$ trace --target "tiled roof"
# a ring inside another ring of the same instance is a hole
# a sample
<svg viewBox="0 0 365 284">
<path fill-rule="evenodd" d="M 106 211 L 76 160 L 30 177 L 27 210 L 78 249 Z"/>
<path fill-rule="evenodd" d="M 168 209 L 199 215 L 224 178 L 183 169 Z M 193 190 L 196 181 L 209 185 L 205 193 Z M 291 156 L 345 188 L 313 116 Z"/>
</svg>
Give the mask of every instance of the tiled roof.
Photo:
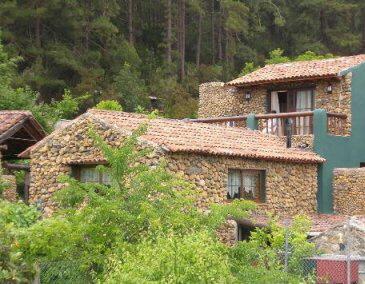
<svg viewBox="0 0 365 284">
<path fill-rule="evenodd" d="M 269 160 L 277 160 L 290 162 L 311 163 L 321 163 L 325 160 L 311 151 L 292 148 L 288 149 L 280 138 L 272 135 L 267 135 L 260 132 L 247 129 L 220 126 L 202 123 L 190 122 L 180 120 L 159 118 L 150 120 L 144 115 L 113 111 L 89 110 L 87 114 L 102 121 L 107 124 L 112 125 L 124 131 L 132 131 L 136 129 L 143 123 L 148 123 L 147 132 L 140 137 L 141 139 L 158 146 L 169 152 L 182 152 L 197 153 L 211 155 L 218 155 L 242 157 Z"/>
<path fill-rule="evenodd" d="M 4 134 L 7 131 L 18 123 L 22 121 L 32 115 L 29 111 L 0 111 L 0 135 Z"/>
<path fill-rule="evenodd" d="M 287 63 L 266 65 L 266 66 L 246 75 L 233 80 L 227 83 L 227 85 L 242 86 L 250 86 L 268 83 L 283 82 L 299 80 L 303 80 L 316 79 L 330 77 L 336 77 L 342 71 L 360 64 L 360 63 L 365 62 L 365 54 L 321 60 L 303 61 L 291 62 Z"/>
</svg>

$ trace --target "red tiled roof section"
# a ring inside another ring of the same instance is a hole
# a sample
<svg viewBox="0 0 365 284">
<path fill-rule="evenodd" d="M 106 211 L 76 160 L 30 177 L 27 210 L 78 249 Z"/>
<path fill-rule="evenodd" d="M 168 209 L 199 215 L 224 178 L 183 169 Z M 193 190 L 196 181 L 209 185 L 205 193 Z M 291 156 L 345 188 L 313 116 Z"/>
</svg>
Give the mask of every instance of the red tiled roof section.
<svg viewBox="0 0 365 284">
<path fill-rule="evenodd" d="M 0 111 L 0 135 L 4 134 L 7 131 L 18 123 L 32 115 L 29 111 Z"/>
<path fill-rule="evenodd" d="M 325 161 L 323 158 L 310 151 L 292 148 L 288 149 L 280 138 L 272 135 L 265 135 L 260 132 L 247 129 L 219 126 L 208 124 L 161 118 L 149 120 L 146 116 L 142 115 L 122 112 L 94 110 L 89 110 L 88 114 L 109 124 L 127 131 L 132 131 L 138 128 L 141 123 L 148 123 L 147 132 L 140 137 L 142 139 L 164 148 L 166 150 L 172 152 L 186 152 L 213 155 L 233 156 L 260 159 L 269 160 L 277 160 L 290 162 L 311 163 L 320 163 Z"/>
<path fill-rule="evenodd" d="M 360 64 L 361 63 L 365 62 L 365 54 L 360 55 L 319 60 L 305 61 L 301 61 L 277 64 L 268 65 L 244 76 L 238 78 L 226 83 L 227 85 L 238 86 L 249 86 L 269 83 L 311 79 L 316 79 L 330 77 L 336 77 L 342 71 Z"/>
</svg>

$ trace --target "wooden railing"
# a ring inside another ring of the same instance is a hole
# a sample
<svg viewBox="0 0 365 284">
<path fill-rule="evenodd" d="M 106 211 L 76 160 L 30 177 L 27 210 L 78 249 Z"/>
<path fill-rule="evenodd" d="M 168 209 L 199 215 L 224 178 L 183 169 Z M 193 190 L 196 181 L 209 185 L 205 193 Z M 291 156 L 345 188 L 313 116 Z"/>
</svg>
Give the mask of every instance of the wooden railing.
<svg viewBox="0 0 365 284">
<path fill-rule="evenodd" d="M 255 116 L 258 120 L 258 129 L 264 133 L 271 134 L 279 136 L 286 136 L 290 130 L 292 135 L 307 135 L 313 133 L 313 111 L 308 111 L 306 112 L 296 112 L 273 114 L 260 114 Z"/>
<path fill-rule="evenodd" d="M 229 116 L 225 117 L 208 118 L 194 119 L 189 119 L 189 121 L 194 122 L 206 123 L 219 125 L 223 126 L 234 127 L 245 127 L 247 126 L 246 123 L 247 116 Z"/>
<path fill-rule="evenodd" d="M 286 136 L 290 130 L 291 135 L 308 135 L 313 134 L 313 121 L 314 111 L 306 111 L 304 112 L 274 113 L 270 114 L 260 114 L 254 115 L 258 122 L 258 130 L 264 133 L 280 136 Z M 193 122 L 208 123 L 233 127 L 246 127 L 247 116 L 233 116 L 229 117 L 206 118 L 198 119 L 194 119 L 188 120 Z M 328 133 L 335 135 L 346 135 L 346 124 L 347 116 L 348 115 L 328 112 L 327 114 L 328 122 Z"/>
</svg>

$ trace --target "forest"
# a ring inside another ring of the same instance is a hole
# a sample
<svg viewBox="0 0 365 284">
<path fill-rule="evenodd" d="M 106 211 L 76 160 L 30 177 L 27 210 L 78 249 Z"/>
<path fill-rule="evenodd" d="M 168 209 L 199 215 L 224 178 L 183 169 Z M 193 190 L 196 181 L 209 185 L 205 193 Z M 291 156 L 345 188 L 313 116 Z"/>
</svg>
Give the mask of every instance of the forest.
<svg viewBox="0 0 365 284">
<path fill-rule="evenodd" d="M 87 99 L 82 103 L 81 112 L 102 100 L 109 99 L 118 100 L 126 111 L 134 111 L 138 108 L 148 108 L 149 97 L 157 97 L 163 106 L 164 115 L 177 118 L 194 116 L 197 108 L 198 88 L 200 83 L 210 81 L 227 81 L 258 66 L 263 66 L 271 51 L 280 49 L 285 57 L 292 58 L 308 51 L 318 54 L 349 55 L 365 52 L 365 2 L 361 0 L 107 0 L 30 0 L 26 1 L 2 0 L 0 4 L 0 26 L 2 43 L 8 56 L 16 61 L 16 72 L 11 83 L 14 88 L 26 88 L 36 93 L 38 103 L 53 103 L 61 100 L 66 89 L 75 99 L 87 95 Z"/>
</svg>

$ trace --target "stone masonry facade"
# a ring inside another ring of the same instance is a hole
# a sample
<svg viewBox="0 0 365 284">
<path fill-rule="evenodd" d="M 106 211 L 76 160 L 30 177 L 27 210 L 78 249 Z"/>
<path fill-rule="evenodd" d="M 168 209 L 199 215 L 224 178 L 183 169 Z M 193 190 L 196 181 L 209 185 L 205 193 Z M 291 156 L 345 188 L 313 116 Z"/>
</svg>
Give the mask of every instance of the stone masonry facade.
<svg viewBox="0 0 365 284">
<path fill-rule="evenodd" d="M 271 90 L 281 90 L 296 89 L 314 87 L 314 108 L 317 109 L 321 108 L 329 112 L 341 113 L 347 115 L 347 121 L 346 126 L 347 134 L 350 134 L 351 124 L 351 73 L 339 79 L 332 79 L 301 82 L 269 84 L 246 87 L 225 86 L 223 82 L 213 82 L 201 84 L 199 90 L 199 107 L 198 114 L 199 118 L 217 117 L 226 116 L 247 115 L 251 113 L 258 114 L 263 114 L 269 112 L 269 94 Z M 245 94 L 247 91 L 251 92 L 252 97 L 250 101 L 245 101 Z M 332 94 L 325 93 L 326 88 L 330 83 L 332 86 Z"/>
<path fill-rule="evenodd" d="M 18 201 L 16 200 L 18 199 L 17 190 L 16 180 L 15 176 L 11 175 L 3 175 L 0 180 L 6 184 L 6 187 L 2 193 L 2 197 L 6 200 L 12 202 Z"/>
<path fill-rule="evenodd" d="M 229 169 L 235 169 L 264 170 L 266 178 L 266 202 L 258 205 L 263 209 L 276 213 L 288 214 L 292 215 L 299 214 L 308 214 L 315 213 L 317 205 L 316 201 L 317 183 L 317 165 L 309 164 L 285 163 L 253 160 L 247 159 L 217 156 L 207 156 L 185 153 L 183 154 L 172 154 L 167 158 L 168 166 L 171 171 L 179 173 L 203 190 L 204 200 L 210 203 L 224 203 L 227 199 L 227 177 Z"/>
<path fill-rule="evenodd" d="M 288 162 L 268 161 L 222 156 L 204 155 L 188 153 L 172 153 L 153 147 L 154 151 L 143 161 L 149 165 L 155 165 L 163 158 L 166 162 L 169 170 L 185 178 L 197 186 L 202 191 L 199 207 L 206 208 L 209 203 L 227 203 L 227 187 L 228 169 L 251 169 L 264 170 L 266 174 L 266 202 L 258 205 L 260 209 L 280 214 L 296 214 L 303 213 L 310 214 L 316 212 L 317 173 L 317 165 Z M 57 178 L 61 175 L 71 175 L 73 165 L 89 163 L 96 164 L 103 159 L 99 150 L 93 146 L 93 142 L 88 133 L 91 123 L 94 130 L 111 146 L 120 146 L 125 136 L 121 132 L 106 125 L 101 122 L 87 118 L 77 120 L 73 124 L 54 132 L 51 137 L 43 141 L 35 151 L 31 151 L 31 169 L 30 202 L 43 209 L 46 216 L 50 215 L 54 210 L 56 205 L 52 199 L 52 194 L 64 186 Z M 236 227 L 233 222 L 227 222 L 227 228 L 220 234 L 225 243 L 232 243 L 236 236 Z M 146 147 L 151 146 L 146 144 L 141 146 Z"/>
<path fill-rule="evenodd" d="M 339 168 L 334 170 L 333 184 L 334 196 L 334 211 L 339 214 L 352 215 L 365 215 L 365 168 Z"/>
</svg>

